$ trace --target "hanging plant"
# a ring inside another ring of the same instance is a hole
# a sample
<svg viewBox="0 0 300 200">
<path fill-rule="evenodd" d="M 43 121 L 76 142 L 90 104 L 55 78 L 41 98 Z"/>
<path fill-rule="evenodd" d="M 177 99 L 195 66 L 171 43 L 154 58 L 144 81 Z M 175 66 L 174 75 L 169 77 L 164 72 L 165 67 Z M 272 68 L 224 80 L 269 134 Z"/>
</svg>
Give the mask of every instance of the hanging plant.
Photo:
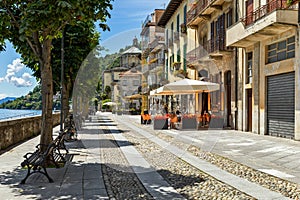
<svg viewBox="0 0 300 200">
<path fill-rule="evenodd" d="M 179 70 L 174 73 L 174 77 L 175 76 L 182 78 L 186 78 L 188 74 L 187 72 L 182 69 Z"/>
<path fill-rule="evenodd" d="M 173 63 L 173 67 L 175 70 L 179 70 L 181 65 L 181 62 L 175 62 Z"/>
<path fill-rule="evenodd" d="M 300 2 L 299 0 L 287 0 L 287 5 L 290 6 L 298 2 Z"/>
</svg>

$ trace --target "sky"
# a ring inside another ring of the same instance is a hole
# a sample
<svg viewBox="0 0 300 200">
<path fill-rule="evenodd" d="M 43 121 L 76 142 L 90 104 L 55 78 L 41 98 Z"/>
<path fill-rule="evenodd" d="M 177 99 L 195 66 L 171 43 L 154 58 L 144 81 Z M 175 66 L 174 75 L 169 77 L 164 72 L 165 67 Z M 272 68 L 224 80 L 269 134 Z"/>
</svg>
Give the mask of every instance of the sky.
<svg viewBox="0 0 300 200">
<path fill-rule="evenodd" d="M 113 6 L 113 10 L 110 11 L 112 17 L 107 22 L 111 30 L 103 32 L 99 29 L 96 29 L 101 33 L 100 40 L 100 45 L 105 47 L 111 53 L 118 51 L 119 49 L 132 44 L 134 37 L 140 39 L 140 35 L 142 24 L 148 15 L 152 13 L 156 9 L 163 9 L 169 4 L 169 0 L 115 0 L 112 2 Z M 15 52 L 11 44 L 7 42 L 6 47 L 6 51 L 0 52 L 0 99 L 7 97 L 19 97 L 25 95 L 34 88 L 37 84 L 36 78 L 32 76 L 32 71 L 23 64 L 22 65 L 20 55 Z"/>
</svg>

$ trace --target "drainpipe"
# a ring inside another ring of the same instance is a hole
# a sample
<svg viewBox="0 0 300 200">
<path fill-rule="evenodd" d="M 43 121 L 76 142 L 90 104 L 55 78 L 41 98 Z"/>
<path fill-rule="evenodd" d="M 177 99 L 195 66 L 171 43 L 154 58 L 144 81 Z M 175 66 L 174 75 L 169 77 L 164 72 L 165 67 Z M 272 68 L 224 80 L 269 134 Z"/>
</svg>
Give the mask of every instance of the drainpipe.
<svg viewBox="0 0 300 200">
<path fill-rule="evenodd" d="M 235 56 L 235 125 L 234 129 L 237 130 L 238 130 L 238 88 L 239 90 L 238 83 L 238 48 L 236 47 L 234 48 Z M 236 0 L 235 3 L 235 18 L 236 18 L 235 20 L 237 23 L 238 19 L 238 0 Z"/>
<path fill-rule="evenodd" d="M 300 1 L 298 1 L 298 25 L 300 25 Z"/>
<path fill-rule="evenodd" d="M 235 130 L 239 129 L 238 128 L 238 88 L 239 90 L 238 83 L 238 49 L 236 46 L 234 51 L 235 53 Z"/>
</svg>

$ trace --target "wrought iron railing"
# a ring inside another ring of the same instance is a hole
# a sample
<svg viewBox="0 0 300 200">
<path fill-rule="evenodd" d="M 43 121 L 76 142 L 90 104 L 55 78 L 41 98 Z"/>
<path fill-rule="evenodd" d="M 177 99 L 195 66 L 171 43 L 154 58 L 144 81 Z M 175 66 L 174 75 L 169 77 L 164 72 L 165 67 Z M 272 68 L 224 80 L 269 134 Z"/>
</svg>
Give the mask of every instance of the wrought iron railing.
<svg viewBox="0 0 300 200">
<path fill-rule="evenodd" d="M 189 23 L 195 19 L 195 18 L 199 16 L 199 14 L 200 14 L 211 5 L 213 5 L 213 3 L 217 0 L 200 0 L 195 4 L 193 5 L 187 13 L 187 23 Z"/>
<path fill-rule="evenodd" d="M 160 44 L 164 44 L 165 40 L 165 37 L 161 36 L 159 36 L 155 37 L 155 38 L 149 45 L 151 49 L 152 47 L 152 49 L 159 45 Z"/>
<path fill-rule="evenodd" d="M 272 1 L 267 4 L 257 8 L 257 9 L 249 13 L 241 19 L 241 22 L 246 26 L 250 25 L 274 11 L 276 10 L 289 9 L 295 9 L 295 7 L 293 6 L 288 6 L 287 1 L 288 0 L 275 0 L 273 1 Z"/>
<path fill-rule="evenodd" d="M 201 45 L 200 45 L 194 49 L 187 53 L 187 59 L 189 62 L 193 62 L 212 53 L 219 51 L 230 51 L 231 49 L 230 47 L 226 47 L 226 39 L 225 34 L 220 34 L 220 35 L 213 39 L 207 41 Z"/>
</svg>

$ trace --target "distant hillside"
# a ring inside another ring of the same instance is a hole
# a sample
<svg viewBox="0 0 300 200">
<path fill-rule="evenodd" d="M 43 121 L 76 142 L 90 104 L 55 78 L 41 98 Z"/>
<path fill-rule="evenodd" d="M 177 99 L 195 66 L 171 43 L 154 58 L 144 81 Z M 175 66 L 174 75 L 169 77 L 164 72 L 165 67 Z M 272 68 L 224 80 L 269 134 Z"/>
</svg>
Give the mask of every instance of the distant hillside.
<svg viewBox="0 0 300 200">
<path fill-rule="evenodd" d="M 38 85 L 33 90 L 26 95 L 21 97 L 15 98 L 11 101 L 4 102 L 0 102 L 0 110 L 1 108 L 12 109 L 17 109 L 36 110 L 41 110 L 42 108 L 42 102 L 41 87 L 42 86 Z"/>
<path fill-rule="evenodd" d="M 17 98 L 15 97 L 5 97 L 7 98 L 0 99 L 0 104 L 10 101 L 13 101 Z"/>
</svg>

